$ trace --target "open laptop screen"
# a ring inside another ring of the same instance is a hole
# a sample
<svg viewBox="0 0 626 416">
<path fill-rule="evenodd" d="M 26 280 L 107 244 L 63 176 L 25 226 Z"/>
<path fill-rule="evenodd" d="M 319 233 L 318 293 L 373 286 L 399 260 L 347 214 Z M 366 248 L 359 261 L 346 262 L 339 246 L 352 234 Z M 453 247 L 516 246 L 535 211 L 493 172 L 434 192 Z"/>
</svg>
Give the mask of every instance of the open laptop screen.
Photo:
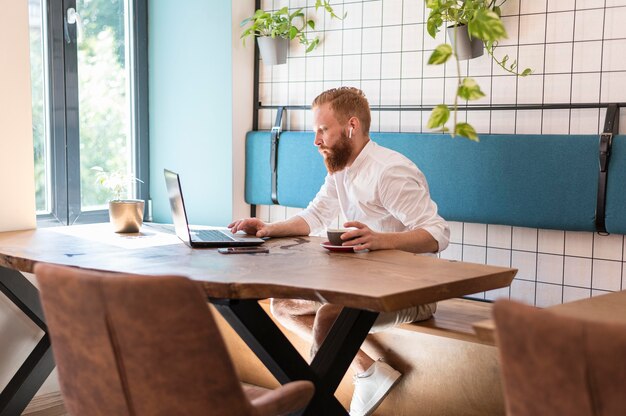
<svg viewBox="0 0 626 416">
<path fill-rule="evenodd" d="M 183 241 L 190 244 L 191 240 L 183 197 L 181 192 L 181 188 L 179 176 L 177 173 L 164 169 L 166 184 L 171 210 L 175 231 L 178 237 Z"/>
</svg>

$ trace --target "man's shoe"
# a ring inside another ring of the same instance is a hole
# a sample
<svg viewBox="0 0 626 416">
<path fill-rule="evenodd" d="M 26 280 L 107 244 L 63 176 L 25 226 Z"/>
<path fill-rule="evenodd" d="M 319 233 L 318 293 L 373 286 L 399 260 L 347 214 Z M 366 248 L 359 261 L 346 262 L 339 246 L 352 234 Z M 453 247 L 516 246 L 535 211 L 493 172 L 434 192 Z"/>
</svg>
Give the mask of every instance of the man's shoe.
<svg viewBox="0 0 626 416">
<path fill-rule="evenodd" d="M 368 416 L 372 414 L 382 402 L 392 388 L 398 381 L 402 374 L 387 364 L 379 360 L 374 363 L 370 368 L 363 373 L 354 376 L 354 384 L 355 386 L 352 400 L 350 406 L 350 416 Z"/>
</svg>

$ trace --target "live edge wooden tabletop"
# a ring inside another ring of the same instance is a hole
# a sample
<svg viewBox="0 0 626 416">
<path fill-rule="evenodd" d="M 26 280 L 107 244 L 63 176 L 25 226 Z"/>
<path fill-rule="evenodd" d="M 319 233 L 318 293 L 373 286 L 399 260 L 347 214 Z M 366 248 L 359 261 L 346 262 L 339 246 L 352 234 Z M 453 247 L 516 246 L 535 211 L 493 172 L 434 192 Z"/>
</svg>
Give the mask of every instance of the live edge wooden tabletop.
<svg viewBox="0 0 626 416">
<path fill-rule="evenodd" d="M 97 270 L 143 274 L 176 274 L 186 276 L 199 282 L 209 297 L 239 299 L 266 298 L 270 297 L 312 299 L 362 309 L 378 311 L 393 311 L 412 306 L 508 286 L 516 273 L 516 269 L 445 260 L 393 250 L 387 250 L 358 253 L 332 253 L 320 246 L 322 238 L 304 237 L 270 239 L 265 244 L 271 251 L 267 254 L 220 255 L 215 249 L 191 249 L 178 240 L 169 228 L 156 224 L 144 224 L 139 234 L 114 234 L 107 223 L 0 233 L 0 266 L 30 273 L 37 262 L 67 265 Z"/>
</svg>

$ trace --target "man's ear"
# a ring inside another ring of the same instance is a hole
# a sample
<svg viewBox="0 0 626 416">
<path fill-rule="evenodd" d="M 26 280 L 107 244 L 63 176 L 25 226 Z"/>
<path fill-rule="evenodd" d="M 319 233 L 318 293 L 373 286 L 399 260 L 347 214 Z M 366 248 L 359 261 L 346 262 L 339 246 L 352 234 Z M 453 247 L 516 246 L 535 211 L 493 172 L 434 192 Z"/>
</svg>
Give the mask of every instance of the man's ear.
<svg viewBox="0 0 626 416">
<path fill-rule="evenodd" d="M 352 134 L 354 130 L 359 128 L 359 123 L 360 125 L 358 118 L 354 117 L 351 117 L 349 121 L 350 128 L 349 129 L 349 133 L 348 137 L 351 138 L 352 138 Z"/>
</svg>

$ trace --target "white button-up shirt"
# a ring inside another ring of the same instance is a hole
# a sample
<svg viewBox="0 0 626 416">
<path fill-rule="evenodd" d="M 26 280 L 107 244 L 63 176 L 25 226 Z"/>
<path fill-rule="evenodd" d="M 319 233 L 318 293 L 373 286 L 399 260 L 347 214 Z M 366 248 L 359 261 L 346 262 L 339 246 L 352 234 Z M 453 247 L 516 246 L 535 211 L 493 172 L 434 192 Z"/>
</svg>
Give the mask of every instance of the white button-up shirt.
<svg viewBox="0 0 626 416">
<path fill-rule="evenodd" d="M 333 174 L 328 174 L 322 187 L 314 199 L 300 215 L 308 224 L 313 235 L 324 230 L 337 217 L 340 210 L 348 221 L 359 221 L 370 227 L 373 231 L 384 232 L 402 232 L 421 228 L 431 234 L 438 243 L 440 252 L 448 246 L 450 233 L 447 222 L 437 214 L 437 205 L 431 200 L 427 181 L 417 166 L 402 154 L 378 145 L 370 139 L 351 166 Z"/>
</svg>

